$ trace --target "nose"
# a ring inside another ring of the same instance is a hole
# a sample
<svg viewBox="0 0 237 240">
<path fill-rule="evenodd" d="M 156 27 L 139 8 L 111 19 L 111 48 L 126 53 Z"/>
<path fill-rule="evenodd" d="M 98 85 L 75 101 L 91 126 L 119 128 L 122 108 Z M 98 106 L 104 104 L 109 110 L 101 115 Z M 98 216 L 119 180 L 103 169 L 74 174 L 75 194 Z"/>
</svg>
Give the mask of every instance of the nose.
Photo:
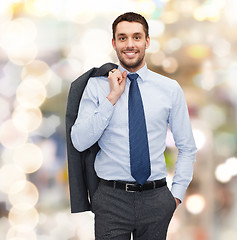
<svg viewBox="0 0 237 240">
<path fill-rule="evenodd" d="M 134 42 L 133 38 L 128 38 L 127 45 L 128 48 L 134 48 Z"/>
</svg>

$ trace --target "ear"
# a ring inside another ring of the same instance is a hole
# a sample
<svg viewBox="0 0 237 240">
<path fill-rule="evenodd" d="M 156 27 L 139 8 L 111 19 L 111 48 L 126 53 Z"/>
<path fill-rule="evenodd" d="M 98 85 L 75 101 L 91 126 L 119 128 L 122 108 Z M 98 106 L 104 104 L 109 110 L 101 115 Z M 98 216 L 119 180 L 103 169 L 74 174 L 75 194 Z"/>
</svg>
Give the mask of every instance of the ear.
<svg viewBox="0 0 237 240">
<path fill-rule="evenodd" d="M 115 51 L 116 49 L 116 45 L 115 40 L 116 39 L 112 38 L 112 45 L 114 49 Z"/>
<path fill-rule="evenodd" d="M 150 39 L 149 34 L 146 39 L 146 49 L 149 48 L 150 44 Z"/>
</svg>

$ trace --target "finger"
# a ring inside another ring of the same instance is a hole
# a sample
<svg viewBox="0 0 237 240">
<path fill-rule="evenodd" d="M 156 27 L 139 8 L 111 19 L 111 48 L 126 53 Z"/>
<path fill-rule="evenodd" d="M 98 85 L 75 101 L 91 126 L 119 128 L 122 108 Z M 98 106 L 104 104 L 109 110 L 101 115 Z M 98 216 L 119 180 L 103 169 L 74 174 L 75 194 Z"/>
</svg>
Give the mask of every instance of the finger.
<svg viewBox="0 0 237 240">
<path fill-rule="evenodd" d="M 109 76 L 116 76 L 117 78 L 118 81 L 121 77 L 122 79 L 122 75 L 121 72 L 117 69 L 113 69 L 109 71 Z"/>
<path fill-rule="evenodd" d="M 119 84 L 123 81 L 123 77 L 121 71 L 117 69 L 113 69 L 109 71 L 109 75 L 108 76 L 112 81 L 112 78 L 114 82 L 116 80 Z"/>
<path fill-rule="evenodd" d="M 123 75 L 120 71 L 119 74 L 118 80 L 119 84 L 123 81 L 126 80 L 126 76 L 124 79 L 124 73 Z"/>
<path fill-rule="evenodd" d="M 122 80 L 120 80 L 119 84 L 120 82 L 120 86 L 121 84 L 124 88 L 125 87 L 127 75 L 127 73 L 125 70 L 122 75 Z"/>
<path fill-rule="evenodd" d="M 108 76 L 109 77 L 111 77 L 112 73 L 112 71 L 109 71 Z"/>
<path fill-rule="evenodd" d="M 123 79 L 122 74 L 120 70 L 116 69 L 116 71 L 114 71 L 115 76 L 117 77 L 117 80 L 120 84 Z"/>
<path fill-rule="evenodd" d="M 118 83 L 120 84 L 123 80 L 122 76 L 119 76 L 118 79 Z"/>
<path fill-rule="evenodd" d="M 127 72 L 125 70 L 122 75 L 123 80 L 126 80 L 127 76 Z"/>
<path fill-rule="evenodd" d="M 119 83 L 123 82 L 121 81 L 126 81 L 127 76 L 127 72 L 125 70 L 122 75 L 121 73 L 121 77 L 119 79 Z"/>
<path fill-rule="evenodd" d="M 117 69 L 111 69 L 113 70 L 108 71 L 112 73 L 116 72 Z"/>
</svg>

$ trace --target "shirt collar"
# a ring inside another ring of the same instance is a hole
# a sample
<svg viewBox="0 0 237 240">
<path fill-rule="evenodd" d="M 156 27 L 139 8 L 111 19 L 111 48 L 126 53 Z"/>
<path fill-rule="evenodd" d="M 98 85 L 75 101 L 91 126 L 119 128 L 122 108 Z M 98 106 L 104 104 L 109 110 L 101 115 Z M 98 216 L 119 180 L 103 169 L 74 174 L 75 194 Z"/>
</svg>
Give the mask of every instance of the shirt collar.
<svg viewBox="0 0 237 240">
<path fill-rule="evenodd" d="M 146 63 L 143 67 L 136 72 L 139 76 L 139 78 L 143 81 L 145 81 L 148 70 Z M 119 63 L 118 68 L 121 72 L 122 74 L 125 70 L 129 75 L 130 72 L 123 67 L 122 67 Z"/>
</svg>

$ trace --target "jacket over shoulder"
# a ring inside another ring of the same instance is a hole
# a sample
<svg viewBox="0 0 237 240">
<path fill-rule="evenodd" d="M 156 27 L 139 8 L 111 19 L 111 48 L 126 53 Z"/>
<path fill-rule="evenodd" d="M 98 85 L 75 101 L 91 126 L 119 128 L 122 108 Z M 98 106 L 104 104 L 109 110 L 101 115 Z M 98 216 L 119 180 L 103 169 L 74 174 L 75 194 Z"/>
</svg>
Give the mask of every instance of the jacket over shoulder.
<svg viewBox="0 0 237 240">
<path fill-rule="evenodd" d="M 84 151 L 80 152 L 73 146 L 71 138 L 71 129 L 77 117 L 80 101 L 84 90 L 90 77 L 103 76 L 108 76 L 108 72 L 113 69 L 119 67 L 115 64 L 111 63 L 107 63 L 98 68 L 92 68 L 72 82 L 70 88 L 68 96 L 66 114 L 66 138 L 67 146 L 68 168 L 69 180 L 70 196 L 71 212 L 74 213 L 86 211 L 91 211 L 91 200 L 93 195 L 97 188 L 99 180 L 95 172 L 94 167 L 94 163 L 96 155 L 100 149 L 97 142 L 92 146 Z"/>
</svg>

